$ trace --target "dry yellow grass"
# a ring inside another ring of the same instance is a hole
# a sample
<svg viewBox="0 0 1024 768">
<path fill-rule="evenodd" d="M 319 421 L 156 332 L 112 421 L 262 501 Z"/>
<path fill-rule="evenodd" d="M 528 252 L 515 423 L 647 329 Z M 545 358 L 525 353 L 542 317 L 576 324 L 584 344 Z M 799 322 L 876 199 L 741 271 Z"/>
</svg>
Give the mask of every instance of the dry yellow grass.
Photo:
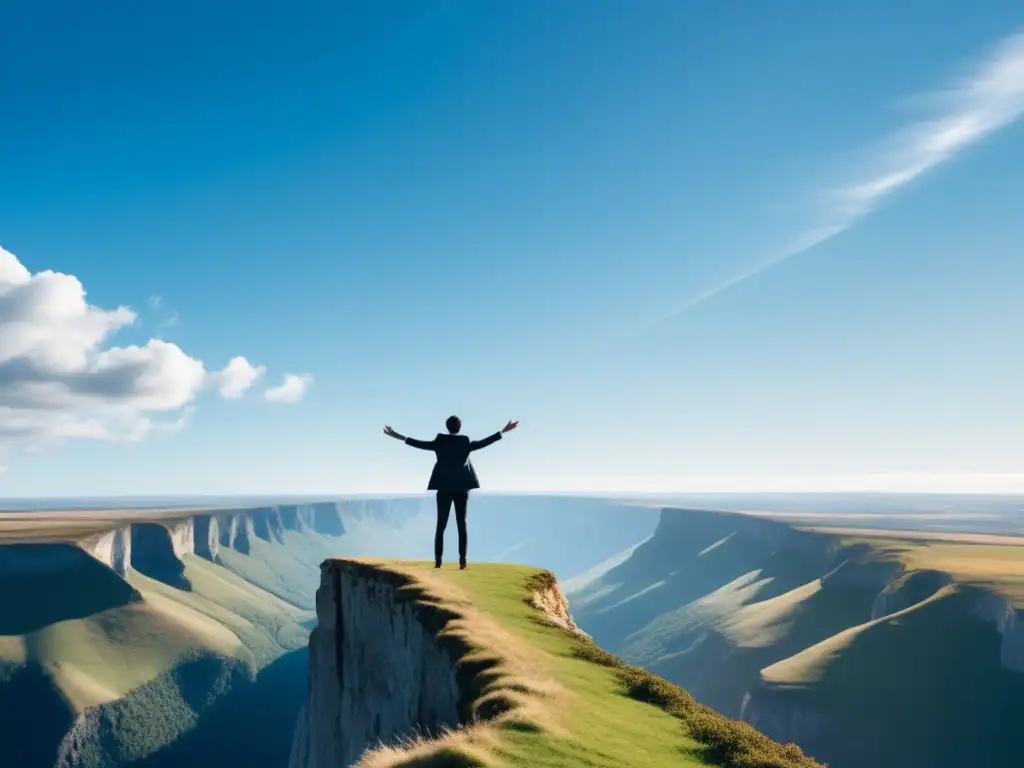
<svg viewBox="0 0 1024 768">
<path fill-rule="evenodd" d="M 957 583 L 980 588 L 1008 598 L 1015 606 L 1024 607 L 1024 537 L 984 534 L 950 534 L 923 532 L 901 532 L 836 528 L 816 528 L 817 531 L 834 535 L 845 545 L 866 545 L 874 558 L 898 563 L 909 571 L 931 570 L 946 573 Z"/>
<path fill-rule="evenodd" d="M 788 658 L 761 670 L 761 676 L 766 682 L 779 685 L 808 685 L 821 681 L 830 663 L 839 657 L 860 635 L 870 631 L 874 627 L 890 623 L 921 609 L 930 604 L 955 594 L 955 586 L 945 586 L 928 598 L 905 609 L 845 630 Z"/>
<path fill-rule="evenodd" d="M 1024 537 L 1010 535 L 952 532 L 940 532 L 905 530 L 857 528 L 828 526 L 813 526 L 806 529 L 822 533 L 834 535 L 841 538 L 870 540 L 883 539 L 895 542 L 946 542 L 962 544 L 980 544 L 1014 546 L 1024 546 Z"/>
<path fill-rule="evenodd" d="M 822 583 L 820 579 L 815 580 L 772 598 L 740 607 L 735 613 L 725 619 L 722 629 L 737 647 L 764 647 L 772 645 L 787 635 L 789 625 L 805 603 L 822 589 Z"/>
<path fill-rule="evenodd" d="M 908 620 L 917 617 L 916 626 L 924 620 L 924 616 L 952 610 L 954 596 L 963 594 L 963 588 L 973 587 L 1004 597 L 1017 606 L 1024 606 L 1024 538 L 981 534 L 937 534 L 926 532 L 901 532 L 844 528 L 813 529 L 836 536 L 843 546 L 866 546 L 868 559 L 891 562 L 904 568 L 904 577 L 921 572 L 947 573 L 953 583 L 937 587 L 933 593 L 902 609 L 847 629 L 761 671 L 762 680 L 771 685 L 786 686 L 810 686 L 820 684 L 825 675 L 842 675 L 856 644 L 878 646 L 883 635 L 907 624 Z"/>
</svg>

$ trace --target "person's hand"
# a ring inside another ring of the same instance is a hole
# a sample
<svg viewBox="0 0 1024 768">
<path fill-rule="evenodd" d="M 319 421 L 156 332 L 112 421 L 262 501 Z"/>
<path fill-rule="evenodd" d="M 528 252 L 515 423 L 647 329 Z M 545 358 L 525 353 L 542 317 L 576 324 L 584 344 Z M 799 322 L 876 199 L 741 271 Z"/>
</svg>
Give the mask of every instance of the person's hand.
<svg viewBox="0 0 1024 768">
<path fill-rule="evenodd" d="M 400 437 L 396 431 L 390 426 L 385 426 L 383 431 L 385 435 L 398 439 Z"/>
<path fill-rule="evenodd" d="M 509 420 L 505 427 L 500 431 L 503 433 L 509 432 L 514 429 L 518 426 L 518 421 Z"/>
</svg>

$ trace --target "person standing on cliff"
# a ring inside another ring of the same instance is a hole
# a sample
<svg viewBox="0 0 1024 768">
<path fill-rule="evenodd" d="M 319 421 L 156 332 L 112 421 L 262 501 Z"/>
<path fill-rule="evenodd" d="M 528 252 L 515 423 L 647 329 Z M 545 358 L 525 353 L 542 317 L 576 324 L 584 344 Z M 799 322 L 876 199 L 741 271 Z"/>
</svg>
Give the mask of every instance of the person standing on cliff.
<svg viewBox="0 0 1024 768">
<path fill-rule="evenodd" d="M 435 555 L 435 568 L 441 568 L 445 529 L 454 503 L 459 542 L 460 569 L 466 569 L 468 537 L 466 522 L 469 491 L 480 487 L 479 480 L 470 458 L 471 452 L 484 448 L 501 439 L 503 434 L 509 432 L 518 426 L 518 422 L 510 420 L 501 430 L 483 439 L 474 441 L 467 436 L 459 434 L 461 429 L 461 420 L 453 415 L 446 420 L 447 434 L 439 432 L 433 440 L 425 441 L 401 435 L 389 426 L 384 426 L 384 434 L 403 441 L 413 447 L 434 452 L 436 459 L 427 489 L 436 491 L 437 517 L 434 547 Z"/>
</svg>

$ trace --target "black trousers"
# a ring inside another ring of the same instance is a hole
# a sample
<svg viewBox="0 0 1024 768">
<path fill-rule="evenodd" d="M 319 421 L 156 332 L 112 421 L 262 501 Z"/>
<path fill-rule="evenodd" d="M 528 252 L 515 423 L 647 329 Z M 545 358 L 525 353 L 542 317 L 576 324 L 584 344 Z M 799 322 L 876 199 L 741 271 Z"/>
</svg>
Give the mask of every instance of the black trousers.
<svg viewBox="0 0 1024 768">
<path fill-rule="evenodd" d="M 468 491 L 453 492 L 447 491 L 437 491 L 437 520 L 434 546 L 436 563 L 442 562 L 444 535 L 449 518 L 452 505 L 454 504 L 458 533 L 460 562 L 465 562 L 466 558 L 468 539 L 466 522 L 468 502 Z"/>
</svg>

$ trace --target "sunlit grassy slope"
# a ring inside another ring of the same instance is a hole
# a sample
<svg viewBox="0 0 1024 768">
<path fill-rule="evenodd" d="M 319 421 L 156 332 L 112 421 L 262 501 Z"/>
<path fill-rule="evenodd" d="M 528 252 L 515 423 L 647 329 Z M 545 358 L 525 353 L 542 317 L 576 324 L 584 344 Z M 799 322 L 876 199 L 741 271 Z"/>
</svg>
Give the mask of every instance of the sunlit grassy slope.
<svg viewBox="0 0 1024 768">
<path fill-rule="evenodd" d="M 684 691 L 638 669 L 627 667 L 579 635 L 555 625 L 541 608 L 530 602 L 532 595 L 544 594 L 554 584 L 550 574 L 523 566 L 475 563 L 469 570 L 435 569 L 428 563 L 376 562 L 373 567 L 401 572 L 426 593 L 422 599 L 456 614 L 442 634 L 456 637 L 466 650 L 464 662 L 492 662 L 486 686 L 476 692 L 479 712 L 495 701 L 510 703 L 512 707 L 486 724 L 457 732 L 437 742 L 425 742 L 406 749 L 382 749 L 365 756 L 363 766 L 535 766 L 545 768 L 709 765 L 789 767 L 817 765 L 791 747 L 783 748 L 744 725 L 727 720 L 695 704 Z"/>
<path fill-rule="evenodd" d="M 1024 605 L 1024 547 L 1020 538 L 990 536 L 979 542 L 966 537 L 919 534 L 905 537 L 886 532 L 840 532 L 843 545 L 864 547 L 872 558 L 900 564 L 902 573 L 889 587 L 904 597 L 877 618 L 855 625 L 762 670 L 763 685 L 775 707 L 788 701 L 798 707 L 811 708 L 842 725 L 842 735 L 828 745 L 832 755 L 862 753 L 863 759 L 880 768 L 910 765 L 946 766 L 1015 764 L 1020 758 L 1014 731 L 1024 715 L 1024 676 L 1007 667 L 1006 652 L 1014 655 L 1015 643 L 1005 643 L 995 623 L 997 613 Z M 980 613 L 985 605 L 993 606 L 986 617 Z"/>
<path fill-rule="evenodd" d="M 1024 538 L 1013 536 L 954 534 L 937 534 L 921 532 L 858 531 L 850 529 L 819 529 L 834 536 L 845 546 L 862 546 L 870 550 L 874 557 L 898 563 L 910 571 L 928 570 L 946 573 L 958 584 L 977 588 L 1006 597 L 1017 607 L 1024 607 Z"/>
<path fill-rule="evenodd" d="M 945 678 L 956 678 L 960 670 L 984 662 L 999 668 L 999 636 L 995 625 L 974 614 L 985 595 L 1000 597 L 1019 609 L 1024 602 L 1024 540 L 1005 538 L 1002 542 L 985 544 L 944 539 L 898 538 L 888 535 L 844 535 L 840 539 L 845 546 L 865 546 L 873 559 L 898 563 L 903 569 L 884 592 L 909 591 L 909 597 L 871 621 L 860 622 L 762 670 L 762 677 L 769 683 L 794 687 L 813 687 L 827 699 L 843 707 L 872 682 L 872 675 L 864 674 L 865 669 L 897 663 L 889 692 L 914 691 L 939 669 Z M 975 645 L 955 646 L 967 636 L 980 637 Z M 939 630 L 939 637 L 928 638 Z M 971 624 L 973 635 L 965 629 Z"/>
<path fill-rule="evenodd" d="M 191 584 L 191 592 L 170 586 L 132 569 L 123 577 L 69 543 L 42 554 L 65 561 L 63 570 L 4 574 L 4 591 L 0 598 L 0 714 L 16 731 L 33 727 L 33 737 L 5 739 L 0 746 L 0 764 L 30 768 L 53 765 L 60 749 L 68 749 L 70 734 L 78 766 L 121 765 L 155 753 L 190 732 L 212 705 L 218 706 L 282 655 L 305 646 L 313 611 L 297 607 L 249 582 L 226 567 L 189 554 L 183 556 L 184 576 Z M 240 554 L 235 560 L 244 565 L 247 557 Z"/>
<path fill-rule="evenodd" d="M 191 592 L 179 590 L 132 571 L 124 581 L 97 562 L 80 569 L 77 582 L 66 582 L 45 596 L 50 603 L 79 598 L 91 590 L 106 589 L 119 593 L 112 607 L 77 618 L 46 624 L 24 634 L 4 636 L 0 642 L 0 662 L 8 665 L 39 664 L 76 713 L 115 700 L 170 671 L 178 662 L 205 654 L 242 661 L 253 672 L 285 650 L 299 647 L 307 638 L 299 623 L 313 615 L 260 590 L 223 568 L 193 556 L 185 556 L 185 573 L 194 586 Z M 18 610 L 34 612 L 33 601 L 21 592 Z M 134 588 L 137 594 L 133 596 L 124 587 Z"/>
</svg>

